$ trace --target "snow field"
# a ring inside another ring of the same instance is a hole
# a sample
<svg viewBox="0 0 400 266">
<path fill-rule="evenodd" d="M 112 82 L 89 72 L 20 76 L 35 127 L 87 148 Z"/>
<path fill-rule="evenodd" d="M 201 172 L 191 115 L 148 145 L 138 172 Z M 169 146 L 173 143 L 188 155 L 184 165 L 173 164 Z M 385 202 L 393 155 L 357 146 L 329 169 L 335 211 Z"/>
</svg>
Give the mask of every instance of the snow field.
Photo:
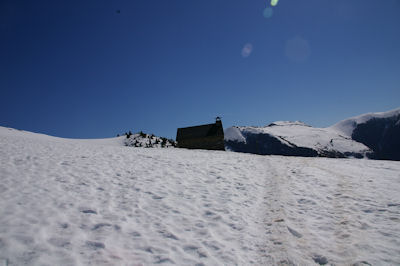
<svg viewBox="0 0 400 266">
<path fill-rule="evenodd" d="M 292 255 L 291 259 L 297 264 L 309 264 L 308 259 L 311 255 L 314 260 L 323 257 L 330 263 L 337 265 L 395 265 L 400 263 L 400 198 L 399 194 L 400 184 L 400 164 L 396 162 L 349 159 L 303 158 L 295 158 L 288 164 L 277 162 L 273 164 L 281 175 L 280 186 L 286 194 L 280 198 L 288 230 L 294 236 L 286 245 Z"/>
<path fill-rule="evenodd" d="M 30 264 L 49 265 L 85 265 L 89 264 L 118 265 L 143 265 L 163 263 L 193 264 L 245 264 L 256 260 L 261 261 L 258 255 L 257 236 L 262 227 L 257 228 L 258 205 L 262 198 L 263 186 L 245 178 L 249 174 L 239 166 L 255 164 L 249 156 L 238 165 L 225 162 L 227 153 L 196 152 L 179 150 L 172 153 L 168 150 L 119 147 L 85 144 L 80 141 L 74 144 L 69 140 L 65 142 L 54 139 L 44 140 L 9 136 L 1 139 L 1 173 L 0 258 L 6 259 L 10 265 Z M 233 160 L 238 154 L 230 153 Z"/>
<path fill-rule="evenodd" d="M 150 149 L 123 147 L 120 139 L 100 140 L 70 140 L 0 128 L 0 261 L 10 265 L 209 265 L 311 265 L 324 262 L 337 265 L 368 264 L 400 264 L 400 162 L 362 160 L 265 156 L 216 151 L 193 151 L 181 149 Z"/>
</svg>

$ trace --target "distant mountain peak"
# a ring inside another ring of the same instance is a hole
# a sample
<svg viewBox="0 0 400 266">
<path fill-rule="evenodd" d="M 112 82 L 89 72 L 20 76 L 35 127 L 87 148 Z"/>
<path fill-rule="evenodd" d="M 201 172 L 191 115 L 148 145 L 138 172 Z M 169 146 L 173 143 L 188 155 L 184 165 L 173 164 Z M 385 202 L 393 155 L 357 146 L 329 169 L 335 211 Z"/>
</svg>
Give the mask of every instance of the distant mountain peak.
<svg viewBox="0 0 400 266">
<path fill-rule="evenodd" d="M 250 126 L 232 127 L 225 130 L 225 142 L 228 150 L 267 155 L 313 156 L 332 157 L 349 157 L 400 160 L 400 108 L 398 108 L 387 112 L 375 113 L 369 113 L 343 120 L 332 126 L 327 128 L 316 128 L 299 121 L 280 121 L 274 122 L 264 127 L 258 127 Z"/>
</svg>

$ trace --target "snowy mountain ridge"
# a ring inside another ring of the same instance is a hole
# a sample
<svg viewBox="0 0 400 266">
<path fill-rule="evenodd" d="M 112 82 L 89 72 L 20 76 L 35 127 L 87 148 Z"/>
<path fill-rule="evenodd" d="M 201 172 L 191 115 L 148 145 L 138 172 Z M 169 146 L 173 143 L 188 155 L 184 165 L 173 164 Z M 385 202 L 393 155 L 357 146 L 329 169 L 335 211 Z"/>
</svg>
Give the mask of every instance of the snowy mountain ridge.
<svg viewBox="0 0 400 266">
<path fill-rule="evenodd" d="M 400 160 L 400 108 L 386 112 L 365 114 L 344 120 L 330 127 L 324 128 L 316 128 L 299 121 L 277 121 L 263 127 L 243 126 L 239 127 L 235 126 L 225 130 L 225 141 L 227 149 L 240 152 L 271 155 L 313 156 L 332 157 L 349 157 Z"/>
<path fill-rule="evenodd" d="M 299 121 L 276 121 L 268 125 L 267 126 L 267 127 L 274 126 L 289 126 L 293 125 L 306 126 L 311 127 L 311 126 L 306 124 L 306 123 Z"/>
<path fill-rule="evenodd" d="M 264 154 L 289 155 L 308 156 L 348 157 L 349 156 L 364 157 L 372 151 L 366 146 L 340 134 L 332 130 L 324 128 L 314 128 L 303 123 L 286 123 L 273 123 L 265 127 L 232 127 L 225 130 L 225 135 L 226 145 L 234 151 L 238 151 L 251 152 L 252 149 L 258 151 L 253 153 Z M 241 143 L 245 143 L 247 147 L 252 146 L 247 150 Z M 302 152 L 299 148 L 303 148 Z"/>
<path fill-rule="evenodd" d="M 368 121 L 372 119 L 381 119 L 393 117 L 396 117 L 400 115 L 400 108 L 399 108 L 385 112 L 368 113 L 346 119 L 339 122 L 335 124 L 330 127 L 329 128 L 341 133 L 342 134 L 346 136 L 351 137 L 355 128 L 360 124 L 366 123 Z M 397 119 L 399 120 L 395 123 L 400 123 L 400 119 Z"/>
</svg>

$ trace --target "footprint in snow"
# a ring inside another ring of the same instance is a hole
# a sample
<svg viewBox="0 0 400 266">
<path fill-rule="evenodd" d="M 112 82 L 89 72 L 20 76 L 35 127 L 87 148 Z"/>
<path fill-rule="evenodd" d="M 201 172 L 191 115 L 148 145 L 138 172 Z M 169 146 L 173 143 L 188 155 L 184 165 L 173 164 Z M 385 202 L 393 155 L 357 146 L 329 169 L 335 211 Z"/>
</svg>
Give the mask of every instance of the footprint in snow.
<svg viewBox="0 0 400 266">
<path fill-rule="evenodd" d="M 175 240 L 179 240 L 179 238 L 172 233 L 168 232 L 169 231 L 160 230 L 159 232 L 163 237 Z"/>
<path fill-rule="evenodd" d="M 97 214 L 97 212 L 93 210 L 87 209 L 86 210 L 82 210 L 81 212 L 87 214 Z"/>
<path fill-rule="evenodd" d="M 207 253 L 206 255 L 205 251 L 201 250 L 201 248 L 196 246 L 190 245 L 188 245 L 183 247 L 184 251 L 188 253 L 197 255 L 201 258 L 203 258 L 207 257 Z"/>
<path fill-rule="evenodd" d="M 134 231 L 130 233 L 129 234 L 129 235 L 135 238 L 140 237 L 141 237 L 141 234 L 138 232 Z"/>
<path fill-rule="evenodd" d="M 215 213 L 211 211 L 207 211 L 209 210 L 205 211 L 204 215 L 207 216 L 211 216 L 215 215 Z"/>
<path fill-rule="evenodd" d="M 105 227 L 111 226 L 111 224 L 105 223 L 99 223 L 95 225 L 92 229 L 92 230 L 96 230 L 100 228 Z"/>
<path fill-rule="evenodd" d="M 91 248 L 96 249 L 104 249 L 105 247 L 105 245 L 104 244 L 100 242 L 90 241 L 86 241 L 86 245 Z"/>
<path fill-rule="evenodd" d="M 361 262 L 357 262 L 351 265 L 352 266 L 360 266 L 369 265 L 373 265 L 371 264 L 366 261 L 359 261 Z"/>
<path fill-rule="evenodd" d="M 327 258 L 323 256 L 319 255 L 315 255 L 314 257 L 313 255 L 313 259 L 317 264 L 322 265 L 326 265 L 328 262 Z"/>
<path fill-rule="evenodd" d="M 67 229 L 69 227 L 68 223 L 61 223 L 60 226 L 62 229 Z"/>
<path fill-rule="evenodd" d="M 297 202 L 300 204 L 305 204 L 316 205 L 316 203 L 314 201 L 302 198 L 303 199 L 299 199 Z"/>
<path fill-rule="evenodd" d="M 153 194 L 152 199 L 159 200 L 163 199 L 164 197 L 156 195 L 154 195 Z"/>
<path fill-rule="evenodd" d="M 295 230 L 291 228 L 288 226 L 287 227 L 289 232 L 294 236 L 298 238 L 301 238 L 302 236 L 302 234 L 301 234 Z"/>
<path fill-rule="evenodd" d="M 48 241 L 50 244 L 56 247 L 63 248 L 70 247 L 71 245 L 70 241 L 67 240 L 67 239 L 55 237 L 56 238 L 50 238 Z"/>
<path fill-rule="evenodd" d="M 156 259 L 155 264 L 161 264 L 165 263 L 170 264 L 175 264 L 174 261 L 170 260 L 172 259 L 166 258 L 165 258 L 157 256 Z"/>
</svg>

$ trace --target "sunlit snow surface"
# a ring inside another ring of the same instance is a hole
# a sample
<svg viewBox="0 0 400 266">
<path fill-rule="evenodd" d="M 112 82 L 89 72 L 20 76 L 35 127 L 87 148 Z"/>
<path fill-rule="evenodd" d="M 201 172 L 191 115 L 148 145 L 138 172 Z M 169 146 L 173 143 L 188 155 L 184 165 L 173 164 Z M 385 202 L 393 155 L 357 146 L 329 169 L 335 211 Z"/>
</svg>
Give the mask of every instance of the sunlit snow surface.
<svg viewBox="0 0 400 266">
<path fill-rule="evenodd" d="M 0 263 L 11 265 L 147 265 L 162 264 L 196 265 L 265 265 L 288 264 L 311 265 L 317 262 L 339 265 L 359 264 L 386 265 L 400 264 L 400 162 L 364 160 L 262 156 L 229 152 L 195 151 L 180 149 L 151 149 L 123 147 L 122 139 L 91 141 L 62 139 L 0 127 Z"/>
</svg>

